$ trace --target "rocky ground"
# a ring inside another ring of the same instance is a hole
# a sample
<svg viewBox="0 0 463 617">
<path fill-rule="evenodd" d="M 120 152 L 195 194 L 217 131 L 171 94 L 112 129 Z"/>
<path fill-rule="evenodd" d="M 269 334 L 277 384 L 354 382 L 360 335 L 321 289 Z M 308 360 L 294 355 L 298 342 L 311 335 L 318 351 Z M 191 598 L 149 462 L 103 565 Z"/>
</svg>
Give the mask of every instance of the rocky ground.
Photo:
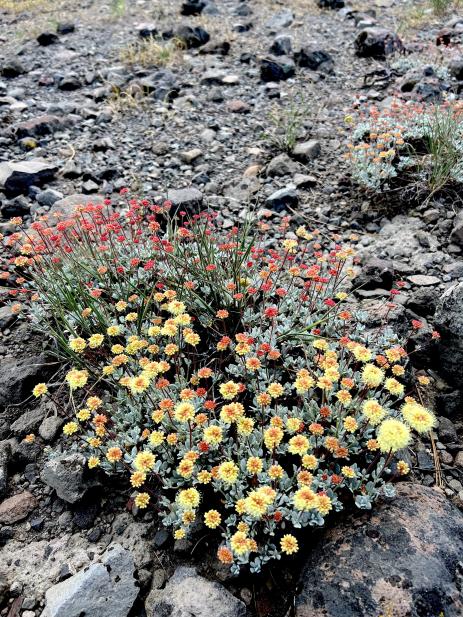
<svg viewBox="0 0 463 617">
<path fill-rule="evenodd" d="M 425 326 L 412 339 L 414 369 L 432 378 L 431 402 L 440 419 L 432 442 L 416 443 L 408 455 L 415 483 L 401 486 L 397 500 L 372 514 L 345 520 L 334 530 L 313 537 L 314 549 L 298 562 L 272 568 L 260 577 L 233 579 L 209 557 L 207 535 L 199 533 L 194 542 L 172 541 L 150 513 L 135 518 L 126 510 L 127 488 L 88 481 L 79 456 L 61 454 L 59 433 L 63 420 L 56 408 L 25 402 L 36 382 L 52 377 L 57 367 L 46 354 L 46 343 L 6 309 L 0 308 L 0 615 L 9 617 L 160 616 L 234 617 L 238 615 L 314 617 L 372 615 L 454 616 L 462 614 L 463 456 L 461 403 L 463 370 L 463 220 L 460 197 L 410 202 L 368 196 L 352 185 L 344 154 L 349 137 L 344 118 L 359 102 L 380 104 L 392 96 L 431 100 L 463 90 L 463 21 L 451 15 L 438 19 L 412 1 L 386 0 L 344 6 L 344 1 L 273 0 L 160 1 L 48 0 L 0 1 L 0 233 L 12 233 L 11 217 L 22 216 L 31 221 L 48 211 L 70 211 L 75 204 L 113 195 L 123 186 L 146 196 L 164 195 L 185 207 L 210 207 L 219 212 L 226 226 L 250 213 L 276 227 L 283 216 L 292 215 L 325 233 L 358 234 L 360 302 L 374 324 L 395 280 L 405 280 L 392 319 L 401 332 L 413 318 Z M 429 333 L 436 327 L 442 335 L 441 344 L 428 344 Z M 385 59 L 381 53 L 391 42 L 398 51 Z M 29 432 L 38 435 L 34 445 L 22 441 Z"/>
</svg>

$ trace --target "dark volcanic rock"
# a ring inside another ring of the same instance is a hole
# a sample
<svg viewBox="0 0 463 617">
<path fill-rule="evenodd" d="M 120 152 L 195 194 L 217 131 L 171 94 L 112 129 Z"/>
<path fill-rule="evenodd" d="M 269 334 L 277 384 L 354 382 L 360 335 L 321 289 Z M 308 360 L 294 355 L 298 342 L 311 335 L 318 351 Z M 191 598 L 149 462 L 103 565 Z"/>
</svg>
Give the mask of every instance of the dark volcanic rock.
<svg viewBox="0 0 463 617">
<path fill-rule="evenodd" d="M 59 38 L 56 33 L 49 32 L 45 32 L 40 34 L 37 38 L 37 42 L 42 46 L 47 46 L 58 43 L 59 42 Z"/>
<path fill-rule="evenodd" d="M 294 59 L 297 65 L 301 67 L 308 68 L 312 70 L 316 70 L 320 69 L 326 72 L 331 72 L 333 67 L 333 60 L 329 53 L 322 50 L 314 50 L 304 47 L 294 52 Z"/>
<path fill-rule="evenodd" d="M 3 77 L 8 78 L 14 78 L 26 73 L 27 71 L 22 63 L 16 58 L 11 58 L 1 63 L 0 73 Z"/>
<path fill-rule="evenodd" d="M 12 358 L 2 359 L 2 378 L 0 382 L 0 407 L 5 407 L 10 404 L 16 404 L 29 397 L 34 386 L 38 383 L 46 380 L 46 371 L 44 367 L 46 361 L 44 356 L 29 357 L 20 359 Z"/>
<path fill-rule="evenodd" d="M 441 367 L 448 378 L 460 387 L 463 379 L 463 281 L 447 290 L 442 296 L 437 307 L 434 319 L 434 323 L 441 336 L 440 345 L 440 355 Z"/>
<path fill-rule="evenodd" d="M 33 159 L 28 161 L 16 162 L 10 162 L 0 163 L 0 189 L 4 190 L 6 197 L 11 198 L 26 193 L 30 185 L 39 186 L 52 179 L 57 170 L 56 166 L 46 161 L 39 159 Z"/>
<path fill-rule="evenodd" d="M 265 58 L 261 60 L 260 67 L 260 75 L 263 82 L 276 82 L 285 80 L 291 77 L 295 74 L 295 62 L 291 59 L 283 56 L 277 59 Z"/>
<path fill-rule="evenodd" d="M 383 58 L 388 55 L 402 50 L 403 46 L 401 41 L 395 32 L 384 28 L 376 27 L 367 27 L 359 33 L 355 41 L 355 46 L 356 54 L 361 57 Z"/>
<path fill-rule="evenodd" d="M 196 48 L 200 47 L 205 44 L 209 41 L 210 37 L 209 33 L 203 28 L 199 26 L 195 27 L 190 26 L 186 25 L 180 25 L 175 31 L 175 36 L 182 40 L 185 44 L 187 48 Z"/>
<path fill-rule="evenodd" d="M 344 0 L 317 0 L 317 3 L 320 8 L 326 8 L 334 10 L 337 10 L 342 8 L 346 5 Z"/>
<path fill-rule="evenodd" d="M 446 498 L 440 490 L 419 485 L 403 483 L 397 486 L 397 497 L 372 513 L 348 520 L 326 533 L 317 547 L 311 551 L 302 580 L 303 588 L 301 595 L 296 599 L 296 617 L 354 617 L 385 614 L 388 610 L 395 617 L 418 617 L 444 615 L 448 617 L 459 617 L 463 611 L 463 598 L 461 594 L 461 556 L 463 552 L 463 516 Z"/>
<path fill-rule="evenodd" d="M 48 135 L 64 127 L 65 123 L 63 119 L 55 115 L 42 115 L 20 123 L 16 126 L 15 131 L 17 138 L 20 139 L 26 137 L 40 137 Z"/>
</svg>

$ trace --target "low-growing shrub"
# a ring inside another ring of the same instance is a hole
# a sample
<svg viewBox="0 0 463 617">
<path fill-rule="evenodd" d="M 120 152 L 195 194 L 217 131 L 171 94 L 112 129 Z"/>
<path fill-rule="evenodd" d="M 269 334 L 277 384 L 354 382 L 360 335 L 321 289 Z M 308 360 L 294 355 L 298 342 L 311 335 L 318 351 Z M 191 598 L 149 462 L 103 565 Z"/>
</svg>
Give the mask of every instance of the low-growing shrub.
<svg viewBox="0 0 463 617">
<path fill-rule="evenodd" d="M 393 495 L 392 480 L 408 472 L 407 464 L 395 456 L 410 443 L 411 429 L 426 433 L 434 424 L 434 416 L 406 393 L 404 377 L 408 355 L 387 325 L 369 332 L 361 315 L 353 315 L 346 290 L 350 288 L 352 249 L 332 241 L 323 248 L 321 236 L 300 226 L 292 236 L 285 221 L 279 232 L 287 237 L 277 241 L 264 224 L 252 232 L 248 225 L 224 231 L 211 213 L 187 217 L 169 215 L 170 203 L 157 206 L 145 200 L 130 200 L 124 212 L 109 204 L 83 206 L 71 220 L 37 222 L 5 239 L 12 255 L 3 278 L 15 299 L 32 291 L 32 315 L 38 325 L 59 344 L 61 354 L 73 363 L 63 378 L 68 387 L 70 417 L 63 430 L 71 446 L 86 454 L 89 468 L 126 476 L 131 484 L 133 509 L 154 508 L 177 540 L 186 536 L 198 521 L 223 538 L 216 555 L 236 573 L 246 564 L 256 573 L 267 561 L 298 552 L 303 527 L 324 525 L 327 516 L 351 504 L 367 510 L 380 495 Z M 41 383 L 34 388 L 34 396 L 53 396 L 53 388 Z M 14 268 L 23 269 L 19 279 L 15 279 Z"/>
<path fill-rule="evenodd" d="M 385 109 L 379 110 L 375 107 L 355 119 L 349 115 L 346 120 L 353 126 L 352 139 L 346 156 L 352 165 L 352 174 L 355 181 L 365 188 L 375 191 L 381 191 L 393 188 L 415 186 L 420 193 L 425 192 L 428 198 L 438 192 L 463 182 L 463 104 L 459 101 L 449 101 L 440 105 L 405 102 L 398 100 Z"/>
</svg>

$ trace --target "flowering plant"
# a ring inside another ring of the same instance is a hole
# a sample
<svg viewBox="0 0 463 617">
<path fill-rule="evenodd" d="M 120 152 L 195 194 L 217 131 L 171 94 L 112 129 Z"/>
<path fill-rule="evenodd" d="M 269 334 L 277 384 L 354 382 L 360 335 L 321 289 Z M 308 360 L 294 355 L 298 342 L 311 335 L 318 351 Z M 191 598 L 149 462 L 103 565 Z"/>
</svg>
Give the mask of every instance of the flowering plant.
<svg viewBox="0 0 463 617">
<path fill-rule="evenodd" d="M 352 164 L 352 173 L 354 180 L 364 187 L 376 191 L 414 184 L 424 186 L 427 192 L 431 195 L 454 183 L 463 183 L 463 104 L 459 101 L 447 101 L 441 105 L 410 102 L 396 100 L 382 110 L 372 107 L 367 113 L 361 112 L 357 120 L 352 116 L 347 116 L 346 120 L 352 127 L 352 137 L 346 157 Z"/>
<path fill-rule="evenodd" d="M 287 237 L 279 242 L 269 237 L 263 224 L 252 237 L 249 228 L 222 230 L 211 213 L 178 219 L 169 215 L 170 203 L 157 206 L 145 200 L 130 200 L 125 213 L 107 204 L 82 206 L 71 220 L 33 223 L 32 230 L 15 233 L 5 242 L 14 251 L 3 279 L 13 283 L 13 265 L 24 269 L 13 294 L 33 290 L 33 316 L 60 344 L 62 354 L 73 362 L 65 377 L 69 390 L 69 408 L 72 416 L 62 430 L 86 456 L 89 468 L 100 468 L 109 474 L 126 474 L 133 490 L 132 503 L 134 510 L 154 507 L 177 540 L 183 538 L 197 521 L 222 534 L 217 556 L 236 574 L 245 563 L 256 573 L 267 561 L 298 552 L 300 528 L 323 525 L 327 516 L 352 501 L 360 508 L 370 508 L 379 495 L 392 495 L 390 480 L 409 471 L 405 461 L 394 462 L 394 455 L 410 443 L 412 428 L 424 433 L 434 425 L 434 416 L 411 397 L 405 397 L 404 374 L 407 354 L 388 327 L 371 333 L 349 307 L 347 291 L 353 272 L 349 265 L 353 250 L 334 242 L 324 250 L 318 233 L 300 226 L 291 238 L 285 221 L 281 230 Z M 53 396 L 45 383 L 35 386 L 34 396 Z"/>
</svg>

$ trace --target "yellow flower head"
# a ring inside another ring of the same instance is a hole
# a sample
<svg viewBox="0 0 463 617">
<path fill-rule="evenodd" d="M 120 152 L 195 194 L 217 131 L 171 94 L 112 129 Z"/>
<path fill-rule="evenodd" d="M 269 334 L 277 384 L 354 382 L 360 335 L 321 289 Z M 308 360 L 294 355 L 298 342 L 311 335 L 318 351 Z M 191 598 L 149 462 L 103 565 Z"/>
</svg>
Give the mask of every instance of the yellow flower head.
<svg viewBox="0 0 463 617">
<path fill-rule="evenodd" d="M 220 525 L 221 521 L 221 517 L 220 513 L 216 510 L 208 510 L 204 515 L 204 521 L 206 526 L 212 529 L 214 529 Z"/>
<path fill-rule="evenodd" d="M 293 535 L 289 534 L 285 534 L 280 541 L 280 547 L 282 552 L 288 555 L 293 554 L 297 552 L 299 548 L 297 540 Z"/>
<path fill-rule="evenodd" d="M 390 451 L 395 452 L 403 448 L 407 447 L 410 442 L 410 429 L 403 423 L 393 418 L 387 418 L 381 424 L 377 432 L 377 441 L 382 452 L 386 453 Z"/>
<path fill-rule="evenodd" d="M 237 480 L 239 472 L 239 468 L 234 462 L 230 461 L 226 461 L 221 464 L 218 469 L 218 476 L 224 483 L 229 484 L 234 484 Z"/>
</svg>

